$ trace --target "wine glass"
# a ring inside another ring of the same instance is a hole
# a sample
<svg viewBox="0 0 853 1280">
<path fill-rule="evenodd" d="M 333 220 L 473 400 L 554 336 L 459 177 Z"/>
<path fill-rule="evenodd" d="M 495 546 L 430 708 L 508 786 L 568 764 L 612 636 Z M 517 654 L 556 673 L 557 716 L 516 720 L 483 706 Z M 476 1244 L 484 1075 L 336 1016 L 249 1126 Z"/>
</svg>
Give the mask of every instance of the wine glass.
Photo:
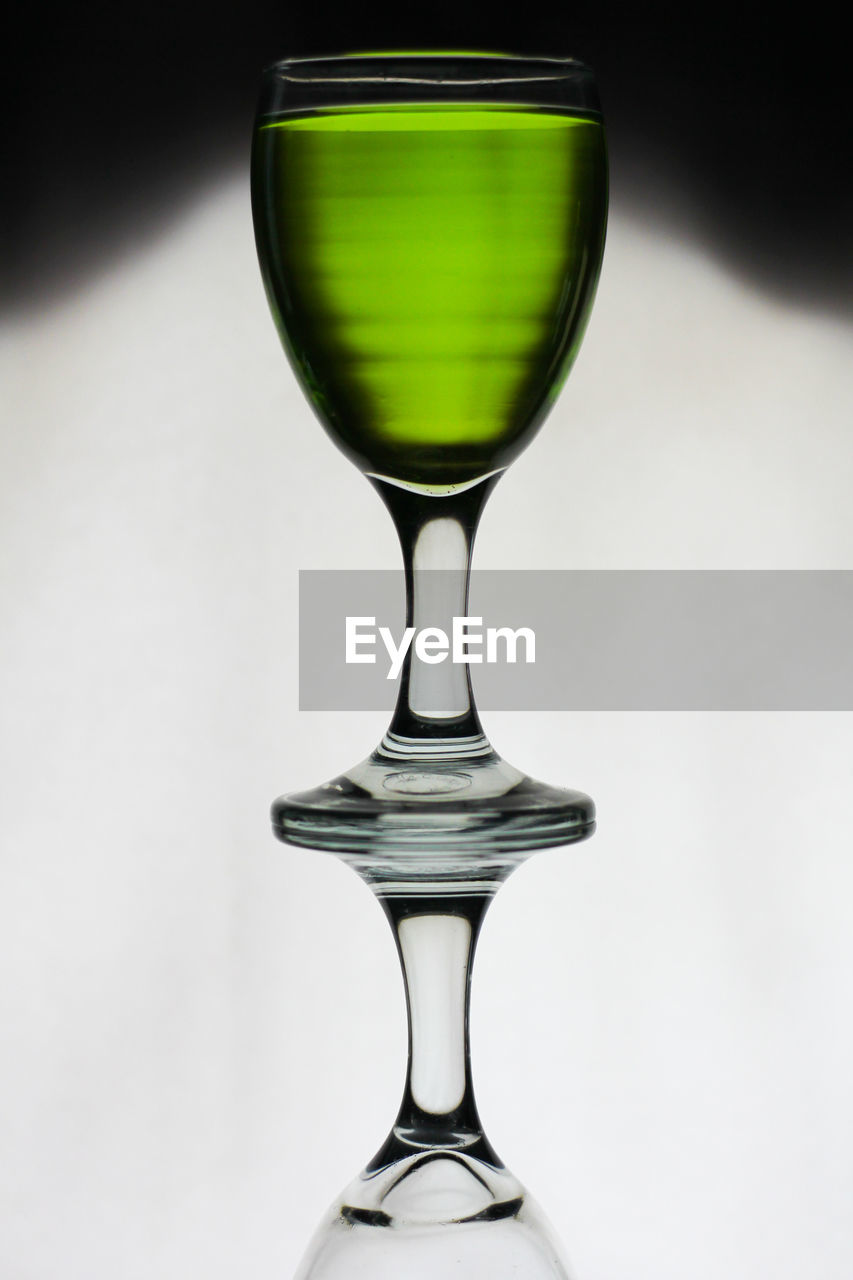
<svg viewBox="0 0 853 1280">
<path fill-rule="evenodd" d="M 398 530 L 406 574 L 406 626 L 419 630 L 465 616 L 472 543 L 483 505 L 501 475 L 532 438 L 552 406 L 581 342 L 597 284 L 606 227 L 607 171 L 604 132 L 592 73 L 575 60 L 450 53 L 390 53 L 279 61 L 265 72 L 252 154 L 253 211 L 262 273 L 275 322 L 302 388 L 328 434 L 378 489 Z M 501 881 L 534 849 L 579 841 L 594 829 L 594 806 L 586 795 L 534 781 L 499 757 L 484 735 L 472 697 L 468 664 L 429 664 L 413 646 L 402 665 L 396 709 L 384 739 L 366 760 L 311 791 L 283 796 L 273 806 L 273 830 L 285 842 L 334 852 L 354 867 L 373 889 L 393 926 L 404 975 L 409 1019 L 409 1065 L 401 1111 L 383 1148 L 333 1207 L 302 1264 L 305 1280 L 442 1274 L 547 1277 L 567 1274 L 547 1225 L 522 1185 L 507 1171 L 483 1134 L 471 1089 L 468 1043 L 468 1001 L 473 950 L 483 915 Z"/>
</svg>

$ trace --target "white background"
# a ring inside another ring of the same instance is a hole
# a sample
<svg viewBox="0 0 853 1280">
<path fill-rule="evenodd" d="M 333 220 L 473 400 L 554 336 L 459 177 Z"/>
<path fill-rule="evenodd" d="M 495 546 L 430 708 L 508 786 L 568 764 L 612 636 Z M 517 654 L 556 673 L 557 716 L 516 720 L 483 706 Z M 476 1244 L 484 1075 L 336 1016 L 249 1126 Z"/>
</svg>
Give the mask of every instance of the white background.
<svg viewBox="0 0 853 1280">
<path fill-rule="evenodd" d="M 327 778 L 369 752 L 383 730 L 382 717 L 299 714 L 295 706 L 297 569 L 397 567 L 394 531 L 376 495 L 324 436 L 298 392 L 266 309 L 255 260 L 244 173 L 204 191 L 162 233 L 56 301 L 15 317 L 5 336 L 6 384 L 12 387 L 0 481 L 2 531 L 0 969 L 0 1276 L 5 1280 L 250 1280 L 289 1276 L 326 1205 L 380 1144 L 396 1113 L 406 1056 L 403 1001 L 390 933 L 368 890 L 336 859 L 275 844 L 266 818 L 273 795 Z M 486 725 L 499 751 L 537 777 L 587 790 L 597 800 L 601 828 L 590 844 L 536 856 L 506 884 L 485 923 L 474 983 L 473 1050 L 480 1109 L 493 1144 L 550 1215 L 582 1280 L 847 1280 L 853 1270 L 853 904 L 853 717 L 845 714 L 516 714 L 491 715 Z M 683 217 L 638 220 L 616 196 L 597 306 L 575 372 L 541 436 L 498 487 L 483 520 L 476 563 L 491 568 L 851 568 L 851 327 L 759 292 L 705 252 Z"/>
</svg>

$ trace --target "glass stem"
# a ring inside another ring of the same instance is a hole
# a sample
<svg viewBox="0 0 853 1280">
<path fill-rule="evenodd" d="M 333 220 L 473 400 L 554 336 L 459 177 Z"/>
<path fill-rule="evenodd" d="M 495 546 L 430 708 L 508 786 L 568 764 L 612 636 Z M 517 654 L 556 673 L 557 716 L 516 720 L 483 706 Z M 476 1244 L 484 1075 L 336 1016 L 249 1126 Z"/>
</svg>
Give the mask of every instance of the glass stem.
<svg viewBox="0 0 853 1280">
<path fill-rule="evenodd" d="M 475 533 L 486 500 L 498 478 L 498 472 L 470 486 L 437 495 L 416 492 L 378 479 L 373 480 L 394 520 L 403 553 L 406 587 L 406 634 L 410 641 L 401 671 L 398 701 L 383 747 L 394 755 L 425 752 L 433 759 L 440 758 L 444 751 L 458 760 L 461 748 L 472 754 L 489 750 L 473 701 L 469 664 L 453 660 L 453 647 L 465 641 L 454 629 L 454 620 L 467 616 L 471 560 Z M 441 634 L 447 638 L 447 648 L 442 643 Z"/>
<path fill-rule="evenodd" d="M 451 1150 L 470 1154 L 498 1168 L 503 1167 L 482 1132 L 472 1089 L 469 1044 L 469 1010 L 472 961 L 480 926 L 494 891 L 466 895 L 426 896 L 422 894 L 379 896 L 393 929 L 404 978 L 408 1018 L 409 1050 L 405 1090 L 397 1121 L 387 1141 L 369 1166 L 369 1172 L 424 1151 Z"/>
</svg>

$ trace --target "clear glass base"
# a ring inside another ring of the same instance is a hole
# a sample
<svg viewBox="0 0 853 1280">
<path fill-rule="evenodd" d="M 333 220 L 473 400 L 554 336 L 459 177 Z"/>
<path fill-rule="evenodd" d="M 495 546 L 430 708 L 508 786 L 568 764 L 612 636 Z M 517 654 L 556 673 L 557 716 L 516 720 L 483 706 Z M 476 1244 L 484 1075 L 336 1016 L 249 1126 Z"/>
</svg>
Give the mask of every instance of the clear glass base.
<svg viewBox="0 0 853 1280">
<path fill-rule="evenodd" d="M 552 1230 L 538 1206 L 511 1173 L 462 1152 L 442 1151 L 420 1153 L 374 1172 L 366 1171 L 346 1189 L 320 1226 L 297 1273 L 296 1280 L 349 1280 L 360 1275 L 375 1280 L 430 1280 L 445 1276 L 499 1280 L 567 1280 L 570 1274 Z"/>
<path fill-rule="evenodd" d="M 503 865 L 509 871 L 523 852 L 575 842 L 592 834 L 596 823 L 593 801 L 582 793 L 546 785 L 528 777 L 500 758 L 482 734 L 464 739 L 408 739 L 389 733 L 370 757 L 342 775 L 312 790 L 280 797 L 271 808 L 274 833 L 286 843 L 336 852 L 364 873 L 371 868 L 375 876 L 386 863 L 397 874 L 410 862 L 413 874 L 440 882 L 454 875 L 454 859 L 463 854 L 466 879 L 475 874 L 472 859 L 481 863 L 483 876 L 496 875 Z"/>
</svg>

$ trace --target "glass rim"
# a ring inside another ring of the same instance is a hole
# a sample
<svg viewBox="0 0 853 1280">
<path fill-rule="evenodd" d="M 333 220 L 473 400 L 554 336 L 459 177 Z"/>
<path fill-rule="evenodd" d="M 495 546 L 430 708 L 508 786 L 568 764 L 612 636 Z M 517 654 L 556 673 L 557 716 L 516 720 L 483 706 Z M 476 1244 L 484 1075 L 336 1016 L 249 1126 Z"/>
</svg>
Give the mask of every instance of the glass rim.
<svg viewBox="0 0 853 1280">
<path fill-rule="evenodd" d="M 560 80 L 581 77 L 594 78 L 590 66 L 575 58 L 519 54 L 500 51 L 446 50 L 379 50 L 315 56 L 309 55 L 288 56 L 275 60 L 264 68 L 264 77 L 275 76 L 298 83 L 339 83 L 343 81 L 388 82 L 393 79 L 412 83 L 477 84 L 505 84 Z M 404 67 L 410 74 L 394 77 L 380 71 L 378 67 L 390 68 L 394 63 Z M 489 66 L 491 74 L 487 76 L 473 74 L 475 67 Z M 364 74 L 369 68 L 376 68 L 375 74 Z M 416 75 L 413 65 L 419 64 Z"/>
</svg>

